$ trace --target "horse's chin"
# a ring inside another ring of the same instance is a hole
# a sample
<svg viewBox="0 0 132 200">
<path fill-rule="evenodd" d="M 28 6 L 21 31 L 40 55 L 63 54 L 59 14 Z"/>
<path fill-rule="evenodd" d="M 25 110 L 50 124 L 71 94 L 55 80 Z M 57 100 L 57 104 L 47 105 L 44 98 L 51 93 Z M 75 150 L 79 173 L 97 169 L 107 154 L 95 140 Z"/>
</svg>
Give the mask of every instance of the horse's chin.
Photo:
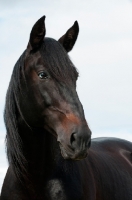
<svg viewBox="0 0 132 200">
<path fill-rule="evenodd" d="M 60 148 L 62 157 L 67 160 L 81 160 L 86 158 L 87 156 L 87 152 L 83 152 L 79 154 L 80 153 L 73 153 L 75 152 L 71 153 L 72 152 L 69 153 L 65 150 L 61 144 L 60 143 Z"/>
</svg>

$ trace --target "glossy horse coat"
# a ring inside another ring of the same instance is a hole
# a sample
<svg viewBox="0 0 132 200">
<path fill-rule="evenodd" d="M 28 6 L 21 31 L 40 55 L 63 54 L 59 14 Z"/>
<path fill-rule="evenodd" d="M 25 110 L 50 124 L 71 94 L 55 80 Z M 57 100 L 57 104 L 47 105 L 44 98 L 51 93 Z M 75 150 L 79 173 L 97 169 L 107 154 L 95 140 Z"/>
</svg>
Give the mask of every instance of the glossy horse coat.
<svg viewBox="0 0 132 200">
<path fill-rule="evenodd" d="M 29 42 L 26 49 L 17 62 L 14 68 L 7 93 L 4 118 L 7 131 L 6 139 L 7 153 L 9 163 L 9 167 L 3 185 L 0 200 L 93 200 L 132 200 L 132 143 L 118 139 L 105 138 L 93 139 L 91 143 L 91 132 L 85 118 L 83 108 L 76 92 L 76 82 L 78 77 L 78 73 L 75 67 L 69 58 L 67 54 L 73 47 L 76 41 L 79 30 L 77 20 L 74 24 L 58 41 L 45 37 L 46 30 L 45 27 L 45 17 L 41 17 L 34 25 L 31 32 Z"/>
</svg>

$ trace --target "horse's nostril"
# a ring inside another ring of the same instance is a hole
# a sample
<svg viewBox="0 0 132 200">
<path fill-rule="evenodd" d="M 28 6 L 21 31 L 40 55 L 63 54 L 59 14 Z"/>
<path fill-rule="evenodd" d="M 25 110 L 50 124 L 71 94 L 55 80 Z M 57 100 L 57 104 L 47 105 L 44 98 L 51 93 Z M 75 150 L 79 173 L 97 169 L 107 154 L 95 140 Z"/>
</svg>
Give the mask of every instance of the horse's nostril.
<svg viewBox="0 0 132 200">
<path fill-rule="evenodd" d="M 70 140 L 71 145 L 73 146 L 75 145 L 73 145 L 76 139 L 76 133 L 72 133 Z"/>
</svg>

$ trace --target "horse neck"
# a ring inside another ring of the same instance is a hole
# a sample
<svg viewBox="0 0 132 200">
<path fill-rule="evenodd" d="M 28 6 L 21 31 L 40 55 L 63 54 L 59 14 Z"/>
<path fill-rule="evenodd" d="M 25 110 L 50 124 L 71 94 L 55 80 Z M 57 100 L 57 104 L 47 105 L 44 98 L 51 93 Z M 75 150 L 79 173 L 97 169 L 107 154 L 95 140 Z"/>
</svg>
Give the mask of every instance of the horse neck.
<svg viewBox="0 0 132 200">
<path fill-rule="evenodd" d="M 23 145 L 23 153 L 25 158 L 26 158 L 28 165 L 28 172 L 32 177 L 34 179 L 38 179 L 40 182 L 40 180 L 43 176 L 45 179 L 47 175 L 48 178 L 48 176 L 55 167 L 56 165 L 56 155 L 58 155 L 59 149 L 59 147 L 56 141 L 56 138 L 46 131 L 46 130 L 38 128 L 31 128 L 26 125 L 23 123 L 21 123 L 19 129 L 19 133 L 20 133 Z"/>
</svg>

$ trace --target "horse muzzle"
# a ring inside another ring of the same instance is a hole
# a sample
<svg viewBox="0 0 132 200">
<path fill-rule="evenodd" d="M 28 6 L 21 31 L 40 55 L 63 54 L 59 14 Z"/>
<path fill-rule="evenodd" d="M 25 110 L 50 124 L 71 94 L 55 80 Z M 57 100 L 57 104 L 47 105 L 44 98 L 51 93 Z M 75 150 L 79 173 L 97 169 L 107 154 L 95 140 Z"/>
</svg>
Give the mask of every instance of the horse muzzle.
<svg viewBox="0 0 132 200">
<path fill-rule="evenodd" d="M 70 144 L 67 144 L 63 142 L 61 144 L 61 141 L 59 142 L 61 151 L 61 153 L 64 159 L 80 160 L 86 158 L 88 153 L 88 150 L 91 144 L 91 133 L 90 128 L 88 131 L 82 134 L 77 133 L 73 133 L 71 136 L 70 140 Z"/>
</svg>

